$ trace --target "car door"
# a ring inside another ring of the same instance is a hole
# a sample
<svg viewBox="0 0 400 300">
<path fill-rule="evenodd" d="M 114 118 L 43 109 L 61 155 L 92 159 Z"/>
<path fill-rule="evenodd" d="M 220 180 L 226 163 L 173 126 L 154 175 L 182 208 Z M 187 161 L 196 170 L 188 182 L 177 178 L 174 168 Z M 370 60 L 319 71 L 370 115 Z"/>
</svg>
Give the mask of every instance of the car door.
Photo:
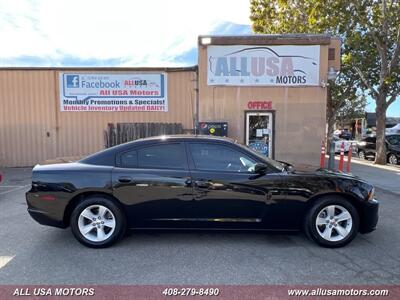
<svg viewBox="0 0 400 300">
<path fill-rule="evenodd" d="M 365 150 L 366 148 L 366 154 L 369 155 L 375 155 L 376 151 L 376 137 L 367 137 L 366 140 L 366 145 Z"/>
<path fill-rule="evenodd" d="M 219 144 L 203 142 L 187 142 L 187 149 L 193 184 L 194 201 L 192 206 L 196 214 L 198 221 L 205 222 L 214 223 L 213 226 L 218 226 L 217 223 L 225 227 L 229 224 L 233 226 L 238 225 L 242 227 L 246 222 L 248 225 L 262 222 L 263 217 L 266 211 L 266 204 L 268 200 L 269 192 L 265 185 L 263 176 L 256 175 L 252 170 L 257 160 L 249 155 L 234 147 L 223 144 Z"/>
<path fill-rule="evenodd" d="M 112 174 L 113 190 L 114 196 L 118 199 L 126 206 L 126 210 L 129 217 L 131 226 L 157 226 L 157 223 L 168 222 L 183 218 L 187 218 L 190 211 L 189 203 L 193 198 L 190 174 L 188 167 L 186 152 L 184 144 L 180 143 L 160 143 L 152 145 L 148 145 L 126 151 L 117 155 L 117 167 L 115 167 Z"/>
</svg>

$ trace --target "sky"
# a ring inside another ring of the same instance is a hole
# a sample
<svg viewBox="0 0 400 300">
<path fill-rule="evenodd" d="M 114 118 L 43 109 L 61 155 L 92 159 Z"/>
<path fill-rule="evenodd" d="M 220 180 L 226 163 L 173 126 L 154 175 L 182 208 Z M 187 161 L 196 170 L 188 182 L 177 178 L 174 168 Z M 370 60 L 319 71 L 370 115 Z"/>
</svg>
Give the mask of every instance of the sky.
<svg viewBox="0 0 400 300">
<path fill-rule="evenodd" d="M 250 11 L 249 0 L 140 0 L 0 0 L 0 66 L 50 66 L 55 67 L 70 66 L 160 67 L 189 66 L 197 64 L 197 36 L 204 34 L 251 34 Z M 400 116 L 400 98 L 388 109 L 388 115 Z M 369 100 L 368 111 L 375 111 L 374 100 Z"/>
<path fill-rule="evenodd" d="M 122 0 L 0 0 L 0 65 L 16 66 L 20 65 L 41 66 L 170 66 L 194 65 L 197 63 L 197 37 L 201 34 L 218 33 L 222 34 L 251 33 L 249 0 L 203 0 L 199 1 L 177 0 L 126 1 Z"/>
</svg>

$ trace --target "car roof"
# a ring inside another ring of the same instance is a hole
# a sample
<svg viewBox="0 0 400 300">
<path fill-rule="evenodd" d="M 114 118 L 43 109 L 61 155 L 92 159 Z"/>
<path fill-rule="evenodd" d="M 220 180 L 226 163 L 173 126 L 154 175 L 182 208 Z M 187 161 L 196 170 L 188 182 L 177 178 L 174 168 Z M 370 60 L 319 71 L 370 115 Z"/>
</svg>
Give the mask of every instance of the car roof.
<svg viewBox="0 0 400 300">
<path fill-rule="evenodd" d="M 177 134 L 173 135 L 162 135 L 149 137 L 138 139 L 132 142 L 142 141 L 151 140 L 164 140 L 168 139 L 168 140 L 172 139 L 176 140 L 181 139 L 187 140 L 186 139 L 207 140 L 216 140 L 229 141 L 234 142 L 234 140 L 230 138 L 226 137 L 217 136 L 209 135 L 205 135 L 185 134 Z"/>
<path fill-rule="evenodd" d="M 83 163 L 96 164 L 111 165 L 114 161 L 114 156 L 116 152 L 122 152 L 128 150 L 133 146 L 148 145 L 160 142 L 165 142 L 169 141 L 173 142 L 184 141 L 194 141 L 205 142 L 209 141 L 223 143 L 228 143 L 233 144 L 237 142 L 231 138 L 215 136 L 203 135 L 182 134 L 180 135 L 163 135 L 151 137 L 143 138 L 121 144 L 102 150 L 84 158 L 79 161 Z"/>
</svg>

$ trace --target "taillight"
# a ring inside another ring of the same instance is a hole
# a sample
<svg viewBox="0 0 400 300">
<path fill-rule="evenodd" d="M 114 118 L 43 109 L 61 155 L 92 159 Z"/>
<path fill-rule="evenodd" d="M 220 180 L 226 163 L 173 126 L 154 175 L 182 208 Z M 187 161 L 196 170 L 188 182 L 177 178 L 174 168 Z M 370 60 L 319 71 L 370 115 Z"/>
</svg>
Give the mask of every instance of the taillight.
<svg viewBox="0 0 400 300">
<path fill-rule="evenodd" d="M 50 201 L 56 200 L 56 197 L 52 195 L 43 195 L 38 197 L 43 200 Z"/>
</svg>

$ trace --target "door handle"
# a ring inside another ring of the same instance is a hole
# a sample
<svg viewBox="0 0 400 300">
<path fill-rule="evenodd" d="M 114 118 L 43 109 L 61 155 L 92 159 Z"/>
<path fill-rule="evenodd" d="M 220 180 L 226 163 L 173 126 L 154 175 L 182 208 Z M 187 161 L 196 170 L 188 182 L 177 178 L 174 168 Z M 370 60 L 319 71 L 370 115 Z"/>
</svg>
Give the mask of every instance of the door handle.
<svg viewBox="0 0 400 300">
<path fill-rule="evenodd" d="M 129 176 L 122 176 L 118 178 L 118 181 L 122 183 L 128 183 L 132 181 L 132 178 Z"/>
</svg>

